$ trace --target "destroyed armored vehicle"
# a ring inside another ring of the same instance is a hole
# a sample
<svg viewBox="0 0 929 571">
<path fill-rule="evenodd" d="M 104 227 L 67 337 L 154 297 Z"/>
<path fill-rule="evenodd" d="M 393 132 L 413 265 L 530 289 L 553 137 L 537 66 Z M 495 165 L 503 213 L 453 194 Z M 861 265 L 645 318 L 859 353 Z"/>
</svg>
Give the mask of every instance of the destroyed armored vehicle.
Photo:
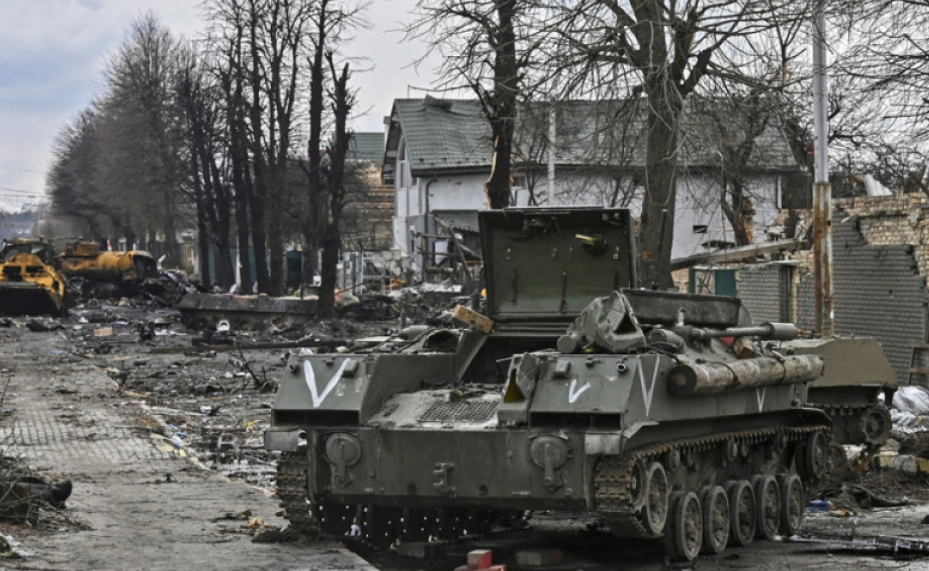
<svg viewBox="0 0 929 571">
<path fill-rule="evenodd" d="M 892 424 L 888 406 L 897 388 L 896 373 L 887 358 L 880 343 L 874 338 L 848 338 L 814 339 L 810 338 L 785 342 L 780 349 L 786 354 L 814 354 L 822 356 L 825 360 L 826 366 L 824 375 L 811 384 L 809 390 L 809 406 L 823 409 L 833 420 L 832 433 L 833 439 L 840 444 L 858 444 L 873 448 L 880 447 L 890 436 Z"/>
<path fill-rule="evenodd" d="M 59 273 L 54 265 L 54 252 L 50 244 L 42 240 L 13 239 L 5 242 L 0 250 L 0 315 L 41 315 L 64 316 L 74 303 L 66 278 Z"/>
<path fill-rule="evenodd" d="M 68 245 L 60 256 L 61 272 L 70 277 L 95 280 L 100 282 L 117 283 L 139 281 L 158 276 L 157 263 L 152 255 L 145 251 L 135 250 L 120 252 L 102 250 L 97 242 L 75 242 Z"/>
<path fill-rule="evenodd" d="M 620 536 L 667 539 L 671 555 L 692 560 L 701 549 L 720 552 L 731 542 L 743 546 L 755 537 L 798 532 L 807 491 L 825 473 L 829 420 L 821 410 L 805 408 L 807 383 L 822 374 L 823 361 L 815 355 L 780 356 L 769 351 L 768 343 L 797 336 L 792 324 L 749 324 L 742 304 L 737 299 L 628 289 L 635 285 L 633 223 L 628 211 L 595 209 L 518 209 L 480 212 L 487 293 L 486 315 L 459 315 L 474 326 L 468 330 L 413 327 L 371 346 L 330 354 L 292 356 L 274 404 L 271 429 L 264 435 L 267 449 L 282 450 L 276 486 L 291 525 L 360 535 L 376 544 L 483 532 L 499 517 L 525 510 L 554 509 L 596 513 Z"/>
</svg>

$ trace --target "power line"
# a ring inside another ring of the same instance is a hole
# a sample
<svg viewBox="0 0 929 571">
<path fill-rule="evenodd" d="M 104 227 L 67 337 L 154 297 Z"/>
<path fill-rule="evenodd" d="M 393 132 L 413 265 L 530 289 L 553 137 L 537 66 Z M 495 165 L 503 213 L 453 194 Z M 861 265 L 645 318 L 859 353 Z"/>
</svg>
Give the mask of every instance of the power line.
<svg viewBox="0 0 929 571">
<path fill-rule="evenodd" d="M 0 186 L 0 190 L 11 193 L 18 193 L 36 197 L 46 194 L 41 191 L 35 191 L 22 189 L 18 189 Z"/>
<path fill-rule="evenodd" d="M 45 172 L 43 171 L 32 169 L 28 169 L 16 168 L 12 167 L 0 166 L 0 170 L 8 170 L 12 171 L 25 172 L 41 174 L 45 174 Z"/>
</svg>

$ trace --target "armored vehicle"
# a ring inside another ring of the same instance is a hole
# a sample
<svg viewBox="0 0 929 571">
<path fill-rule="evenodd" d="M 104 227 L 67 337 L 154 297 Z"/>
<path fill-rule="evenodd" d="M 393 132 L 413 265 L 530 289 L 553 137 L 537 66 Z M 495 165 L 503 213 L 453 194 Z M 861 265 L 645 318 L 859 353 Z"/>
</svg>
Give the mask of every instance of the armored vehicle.
<svg viewBox="0 0 929 571">
<path fill-rule="evenodd" d="M 795 534 L 802 518 L 806 489 L 824 475 L 829 421 L 821 410 L 805 408 L 807 383 L 822 374 L 823 361 L 816 355 L 782 356 L 767 345 L 797 336 L 795 327 L 785 324 L 752 325 L 738 299 L 630 289 L 635 285 L 633 223 L 628 211 L 595 209 L 518 209 L 480 212 L 487 300 L 483 316 L 475 316 L 473 329 L 410 328 L 376 344 L 332 354 L 292 356 L 280 386 L 264 445 L 282 451 L 276 488 L 292 526 L 363 535 L 376 544 L 482 532 L 499 517 L 523 510 L 556 509 L 597 513 L 620 536 L 666 539 L 671 555 L 691 560 L 703 549 L 719 552 L 731 541 L 742 546 L 758 535 Z"/>
<path fill-rule="evenodd" d="M 83 278 L 104 282 L 117 283 L 143 280 L 149 278 L 158 276 L 157 263 L 152 255 L 145 251 L 139 250 L 134 250 L 123 252 L 115 252 L 102 250 L 97 242 L 75 242 L 66 246 L 65 250 L 60 256 L 61 272 L 70 277 Z"/>
<path fill-rule="evenodd" d="M 825 358 L 826 366 L 824 375 L 811 384 L 809 390 L 810 405 L 824 410 L 833 419 L 832 436 L 838 444 L 861 444 L 876 449 L 890 437 L 892 424 L 888 406 L 897 387 L 897 377 L 879 342 L 872 338 L 834 338 L 829 339 L 799 339 L 783 344 L 782 349 L 788 354 L 816 354 Z"/>
</svg>

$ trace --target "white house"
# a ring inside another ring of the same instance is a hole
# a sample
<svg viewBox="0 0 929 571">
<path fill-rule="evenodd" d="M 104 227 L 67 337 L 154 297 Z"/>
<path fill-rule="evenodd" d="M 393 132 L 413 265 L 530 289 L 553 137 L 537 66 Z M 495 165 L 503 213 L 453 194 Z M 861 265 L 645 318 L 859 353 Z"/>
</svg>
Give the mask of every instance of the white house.
<svg viewBox="0 0 929 571">
<path fill-rule="evenodd" d="M 555 175 L 553 205 L 600 205 L 627 206 L 637 211 L 644 185 L 645 131 L 639 104 L 619 101 L 561 101 L 553 112 L 546 103 L 522 108 L 517 123 L 514 155 L 513 202 L 516 206 L 549 204 L 547 176 L 550 122 L 555 121 L 554 167 Z M 483 185 L 490 173 L 492 154 L 490 129 L 476 101 L 433 99 L 395 99 L 388 123 L 383 180 L 395 187 L 396 207 L 393 229 L 395 246 L 416 258 L 420 247 L 415 233 L 435 231 L 427 213 L 437 210 L 475 210 L 487 208 Z M 732 116 L 716 113 L 714 124 L 691 104 L 682 126 L 680 168 L 674 231 L 673 258 L 683 257 L 733 242 L 731 227 L 720 206 L 723 137 L 738 137 L 738 127 Z M 743 170 L 743 178 L 755 205 L 755 242 L 765 241 L 764 231 L 780 209 L 784 176 L 801 170 L 784 134 L 773 122 L 765 125 Z"/>
</svg>

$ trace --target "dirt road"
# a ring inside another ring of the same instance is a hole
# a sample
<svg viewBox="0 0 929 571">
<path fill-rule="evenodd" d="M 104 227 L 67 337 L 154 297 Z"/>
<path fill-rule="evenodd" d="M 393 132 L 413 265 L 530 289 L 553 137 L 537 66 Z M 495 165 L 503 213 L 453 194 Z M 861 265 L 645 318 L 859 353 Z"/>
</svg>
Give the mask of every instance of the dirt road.
<svg viewBox="0 0 929 571">
<path fill-rule="evenodd" d="M 22 455 L 31 467 L 73 480 L 74 492 L 68 503 L 68 515 L 90 529 L 26 534 L 20 548 L 30 555 L 21 560 L 0 563 L 1 568 L 40 570 L 234 570 L 238 569 L 313 570 L 341 569 L 363 571 L 373 568 L 354 554 L 333 542 L 321 542 L 310 547 L 287 544 L 255 544 L 244 528 L 245 520 L 226 520 L 223 516 L 247 511 L 271 524 L 284 525 L 275 514 L 277 502 L 258 489 L 197 467 L 162 440 L 153 440 L 149 431 L 139 424 L 139 405 L 113 391 L 113 381 L 91 361 L 68 354 L 70 344 L 63 334 L 16 331 L 16 339 L 0 345 L 0 364 L 12 376 L 3 406 L 16 410 L 0 427 L 6 454 Z"/>
</svg>

